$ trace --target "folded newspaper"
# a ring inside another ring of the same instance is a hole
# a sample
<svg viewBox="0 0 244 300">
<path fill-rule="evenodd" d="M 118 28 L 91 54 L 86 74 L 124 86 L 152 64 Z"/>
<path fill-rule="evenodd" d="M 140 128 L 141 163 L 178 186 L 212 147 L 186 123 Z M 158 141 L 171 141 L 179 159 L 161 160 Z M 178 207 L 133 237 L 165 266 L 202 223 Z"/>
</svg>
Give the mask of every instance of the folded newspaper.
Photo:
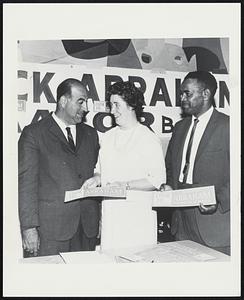
<svg viewBox="0 0 244 300">
<path fill-rule="evenodd" d="M 152 207 L 184 207 L 197 206 L 201 203 L 205 205 L 209 205 L 216 204 L 215 190 L 213 186 L 198 187 L 186 189 L 179 190 L 163 191 L 138 191 L 128 190 L 124 187 L 109 186 L 111 187 L 101 187 L 82 189 L 70 191 L 66 191 L 64 203 L 82 198 L 91 197 L 125 198 L 129 201 L 140 201 L 140 199 L 147 199 L 152 205 Z"/>
</svg>

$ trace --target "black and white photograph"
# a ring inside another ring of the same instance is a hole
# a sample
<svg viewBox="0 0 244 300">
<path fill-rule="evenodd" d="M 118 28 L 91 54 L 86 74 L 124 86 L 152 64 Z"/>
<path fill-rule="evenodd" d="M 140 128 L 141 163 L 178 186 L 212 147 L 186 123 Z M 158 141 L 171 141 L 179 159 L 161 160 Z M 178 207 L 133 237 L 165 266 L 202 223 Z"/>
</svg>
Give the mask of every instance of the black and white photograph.
<svg viewBox="0 0 244 300">
<path fill-rule="evenodd" d="M 3 296 L 240 296 L 240 290 L 240 74 L 240 7 L 238 3 L 214 4 L 146 4 L 105 4 L 4 4 L 4 80 L 3 117 L 4 121 L 3 160 L 4 181 L 3 262 Z"/>
</svg>

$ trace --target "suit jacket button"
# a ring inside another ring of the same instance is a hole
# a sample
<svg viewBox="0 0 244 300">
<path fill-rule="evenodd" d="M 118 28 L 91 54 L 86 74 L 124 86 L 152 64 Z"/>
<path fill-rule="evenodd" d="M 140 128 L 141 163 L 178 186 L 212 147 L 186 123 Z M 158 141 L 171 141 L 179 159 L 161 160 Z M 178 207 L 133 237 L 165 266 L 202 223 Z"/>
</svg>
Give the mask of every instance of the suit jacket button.
<svg viewBox="0 0 244 300">
<path fill-rule="evenodd" d="M 77 176 L 80 178 L 82 178 L 82 175 L 80 174 Z"/>
</svg>

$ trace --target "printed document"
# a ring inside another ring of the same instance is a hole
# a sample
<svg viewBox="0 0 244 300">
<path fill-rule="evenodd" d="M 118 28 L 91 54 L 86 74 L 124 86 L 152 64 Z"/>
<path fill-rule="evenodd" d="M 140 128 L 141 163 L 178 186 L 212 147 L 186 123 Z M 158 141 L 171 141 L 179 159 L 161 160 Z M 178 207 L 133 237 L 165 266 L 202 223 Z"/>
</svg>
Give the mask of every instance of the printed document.
<svg viewBox="0 0 244 300">
<path fill-rule="evenodd" d="M 104 197 L 121 198 L 125 198 L 126 196 L 126 188 L 124 187 L 120 187 L 114 186 L 112 187 L 101 187 L 89 188 L 83 189 L 83 188 L 76 190 L 70 191 L 66 191 L 65 194 L 65 198 L 64 202 L 68 202 L 70 201 L 88 197 Z"/>
<path fill-rule="evenodd" d="M 163 191 L 143 192 L 145 191 L 127 191 L 126 199 L 129 201 L 136 201 L 136 200 L 140 201 L 140 199 L 144 199 L 151 203 L 151 207 L 182 207 L 199 206 L 200 203 L 207 205 L 216 204 L 216 200 L 214 186 L 207 186 L 203 187 L 198 187 L 186 189 L 179 190 Z"/>
</svg>

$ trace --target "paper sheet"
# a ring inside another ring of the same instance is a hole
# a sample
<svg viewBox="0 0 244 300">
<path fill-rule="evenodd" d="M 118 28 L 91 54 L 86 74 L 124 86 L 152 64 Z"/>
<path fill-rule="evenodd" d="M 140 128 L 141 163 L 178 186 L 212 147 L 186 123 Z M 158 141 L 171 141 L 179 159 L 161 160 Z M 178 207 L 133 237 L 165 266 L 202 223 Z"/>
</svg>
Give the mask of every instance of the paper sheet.
<svg viewBox="0 0 244 300">
<path fill-rule="evenodd" d="M 65 194 L 65 198 L 64 202 L 67 202 L 82 198 L 91 197 L 104 197 L 121 198 L 125 198 L 126 196 L 126 188 L 124 187 L 119 187 L 113 186 L 115 187 L 101 187 L 82 189 L 83 188 L 76 190 L 70 191 L 66 191 Z"/>
<path fill-rule="evenodd" d="M 142 257 L 141 258 L 140 262 L 148 262 L 152 263 L 152 262 L 156 263 L 163 262 L 176 262 L 203 261 L 213 260 L 217 258 L 212 255 L 205 253 L 201 248 L 185 246 L 176 242 L 170 242 L 168 243 L 159 244 L 150 249 L 134 253 L 134 255 Z"/>
<path fill-rule="evenodd" d="M 81 251 L 77 252 L 68 252 L 60 253 L 61 257 L 62 257 L 66 264 L 90 264 L 109 263 L 116 263 L 116 261 L 114 257 L 110 255 L 105 254 L 98 251 Z"/>
</svg>

